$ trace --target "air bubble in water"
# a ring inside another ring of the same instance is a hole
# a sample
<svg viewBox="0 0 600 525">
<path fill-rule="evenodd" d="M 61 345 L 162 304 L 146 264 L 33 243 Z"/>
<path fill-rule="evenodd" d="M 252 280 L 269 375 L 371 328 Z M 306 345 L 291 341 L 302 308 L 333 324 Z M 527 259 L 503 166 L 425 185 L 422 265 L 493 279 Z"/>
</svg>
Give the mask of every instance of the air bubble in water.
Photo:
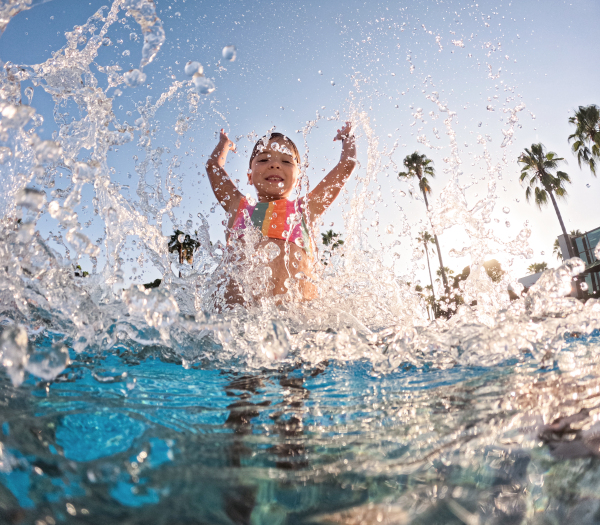
<svg viewBox="0 0 600 525">
<path fill-rule="evenodd" d="M 199 73 L 201 76 L 203 73 L 203 67 L 199 62 L 195 61 L 188 61 L 185 66 L 184 69 L 185 74 L 189 76 L 193 76 L 195 73 Z"/>
<path fill-rule="evenodd" d="M 124 74 L 124 79 L 127 86 L 132 87 L 136 87 L 145 82 L 146 78 L 146 74 L 138 69 L 133 69 Z"/>
<path fill-rule="evenodd" d="M 222 53 L 223 58 L 229 61 L 234 61 L 236 58 L 236 49 L 234 45 L 228 45 L 223 48 Z"/>
<path fill-rule="evenodd" d="M 503 213 L 508 214 L 510 212 L 510 208 L 505 206 L 505 207 L 502 208 Z"/>
<path fill-rule="evenodd" d="M 207 95 L 211 93 L 215 90 L 215 86 L 213 82 L 209 79 L 197 73 L 193 76 L 193 80 L 196 90 L 201 94 Z"/>
</svg>

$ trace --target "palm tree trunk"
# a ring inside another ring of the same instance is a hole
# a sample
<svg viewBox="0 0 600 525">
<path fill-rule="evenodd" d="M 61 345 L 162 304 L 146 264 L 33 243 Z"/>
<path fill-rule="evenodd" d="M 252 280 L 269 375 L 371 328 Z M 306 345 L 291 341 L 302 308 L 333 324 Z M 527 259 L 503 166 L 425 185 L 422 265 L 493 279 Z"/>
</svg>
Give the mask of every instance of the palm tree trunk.
<svg viewBox="0 0 600 525">
<path fill-rule="evenodd" d="M 571 239 L 567 232 L 564 224 L 556 201 L 552 190 L 547 190 L 549 194 L 556 213 L 564 236 L 567 243 L 568 252 L 570 258 L 575 257 L 575 256 L 572 244 Z"/>
<path fill-rule="evenodd" d="M 181 243 L 179 243 L 178 248 L 179 259 L 179 263 L 180 265 L 183 264 L 183 254 L 182 247 Z M 183 277 L 182 276 L 181 271 L 179 271 L 179 278 Z"/>
<path fill-rule="evenodd" d="M 434 239 L 437 249 L 438 256 L 440 265 L 440 269 L 443 283 L 444 284 L 445 292 L 448 297 L 450 296 L 450 289 L 449 289 L 447 277 L 445 272 L 440 249 L 439 242 L 437 236 L 434 231 Z M 427 210 L 428 210 L 428 203 L 426 194 L 423 190 L 423 195 L 425 202 Z"/>
<path fill-rule="evenodd" d="M 430 265 L 430 260 L 429 260 L 427 243 L 424 239 L 425 254 L 426 253 L 428 268 L 432 290 L 433 305 L 432 307 L 433 315 L 434 319 L 436 319 L 435 308 L 435 298 L 434 287 L 431 270 Z"/>
</svg>

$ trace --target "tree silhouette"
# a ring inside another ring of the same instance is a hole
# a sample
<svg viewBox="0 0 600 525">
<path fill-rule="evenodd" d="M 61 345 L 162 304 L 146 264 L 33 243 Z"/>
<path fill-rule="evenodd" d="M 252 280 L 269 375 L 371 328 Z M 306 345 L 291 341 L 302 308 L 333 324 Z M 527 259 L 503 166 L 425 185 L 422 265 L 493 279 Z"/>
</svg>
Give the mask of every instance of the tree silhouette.
<svg viewBox="0 0 600 525">
<path fill-rule="evenodd" d="M 339 247 L 345 243 L 341 238 L 341 234 L 337 233 L 330 229 L 326 233 L 322 233 L 322 239 L 323 245 L 329 247 L 329 250 L 325 250 L 323 254 L 325 256 L 327 253 L 327 260 L 331 255 L 333 250 Z M 324 265 L 328 264 L 325 257 L 321 260 Z"/>
<path fill-rule="evenodd" d="M 417 242 L 419 242 L 423 244 L 427 260 L 428 269 L 430 278 L 432 298 L 435 303 L 435 295 L 434 291 L 432 275 L 431 270 L 428 249 L 428 244 L 431 244 L 435 242 L 433 236 L 426 231 L 422 231 L 417 238 Z M 434 311 L 434 319 L 435 317 L 435 309 Z"/>
<path fill-rule="evenodd" d="M 569 142 L 573 142 L 572 147 L 572 151 L 577 157 L 579 167 L 584 163 L 588 165 L 593 175 L 596 176 L 597 161 L 600 160 L 600 108 L 594 104 L 589 106 L 581 106 L 575 111 L 575 115 L 569 118 L 569 123 L 575 125 L 576 129 L 574 133 L 568 137 Z"/>
<path fill-rule="evenodd" d="M 403 162 L 408 171 L 398 173 L 398 178 L 409 180 L 415 177 L 418 179 L 418 185 L 423 195 L 427 210 L 429 210 L 427 195 L 431 190 L 427 176 L 432 178 L 435 177 L 435 171 L 432 165 L 433 161 L 425 156 L 420 154 L 416 151 L 410 155 L 406 156 Z M 441 252 L 437 235 L 433 235 L 436 246 L 441 271 L 441 275 L 445 290 L 447 296 L 450 294 L 450 290 L 442 259 Z"/>
<path fill-rule="evenodd" d="M 548 201 L 549 196 L 555 210 L 565 239 L 569 240 L 565 226 L 556 201 L 555 195 L 562 198 L 566 197 L 567 193 L 563 183 L 570 183 L 570 178 L 565 172 L 559 171 L 552 173 L 564 159 L 557 157 L 555 152 L 546 152 L 542 143 L 532 144 L 531 149 L 527 149 L 520 155 L 518 162 L 524 165 L 521 171 L 520 181 L 527 184 L 525 195 L 528 202 L 533 197 L 536 204 L 540 210 Z M 574 257 L 572 245 L 568 242 L 569 257 Z"/>
<path fill-rule="evenodd" d="M 179 258 L 179 264 L 183 264 L 184 260 L 189 264 L 193 264 L 193 255 L 195 250 L 200 246 L 199 242 L 177 228 L 171 236 L 168 245 L 168 251 L 171 253 L 178 252 Z M 181 271 L 179 275 L 181 278 Z"/>
<path fill-rule="evenodd" d="M 544 271 L 549 268 L 546 262 L 542 262 L 540 263 L 532 263 L 532 264 L 528 266 L 527 271 L 528 271 L 532 274 L 539 273 Z"/>
</svg>

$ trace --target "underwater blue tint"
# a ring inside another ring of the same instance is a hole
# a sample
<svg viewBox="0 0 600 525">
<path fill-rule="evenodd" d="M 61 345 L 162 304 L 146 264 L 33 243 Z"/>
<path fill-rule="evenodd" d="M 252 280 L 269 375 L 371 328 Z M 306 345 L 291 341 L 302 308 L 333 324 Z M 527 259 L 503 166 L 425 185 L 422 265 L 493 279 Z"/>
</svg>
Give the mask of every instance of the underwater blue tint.
<svg viewBox="0 0 600 525">
<path fill-rule="evenodd" d="M 64 456 L 70 460 L 85 462 L 112 455 L 128 450 L 135 439 L 139 437 L 145 431 L 146 425 L 122 413 L 111 414 L 108 410 L 104 412 L 97 412 L 89 414 L 73 414 L 65 416 L 60 420 L 56 433 L 56 443 L 63 448 Z"/>
</svg>

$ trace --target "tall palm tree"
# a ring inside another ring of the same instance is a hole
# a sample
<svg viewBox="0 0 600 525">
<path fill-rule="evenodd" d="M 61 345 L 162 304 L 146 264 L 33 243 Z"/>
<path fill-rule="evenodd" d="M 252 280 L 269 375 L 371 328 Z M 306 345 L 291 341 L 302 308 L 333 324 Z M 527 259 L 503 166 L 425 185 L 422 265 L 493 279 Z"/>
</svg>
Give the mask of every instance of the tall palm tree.
<svg viewBox="0 0 600 525">
<path fill-rule="evenodd" d="M 589 167 L 593 175 L 596 176 L 597 161 L 600 160 L 600 108 L 594 104 L 589 106 L 581 106 L 575 111 L 575 115 L 569 118 L 569 123 L 574 124 L 576 128 L 575 132 L 568 137 L 569 142 L 574 141 L 572 145 L 573 153 L 577 155 L 578 164 L 581 168 L 582 163 L 586 163 Z"/>
<path fill-rule="evenodd" d="M 427 209 L 429 209 L 427 195 L 432 191 L 426 176 L 435 177 L 435 171 L 432 165 L 433 161 L 427 158 L 425 154 L 421 155 L 416 151 L 405 157 L 403 163 L 407 170 L 398 174 L 398 178 L 409 180 L 417 176 L 419 188 L 422 192 Z M 433 237 L 436 245 L 439 262 L 441 270 L 441 274 L 446 294 L 450 296 L 450 290 L 442 259 L 441 252 L 437 236 L 435 232 Z"/>
<path fill-rule="evenodd" d="M 559 171 L 552 173 L 564 159 L 557 157 L 555 152 L 546 152 L 542 143 L 538 144 L 532 144 L 531 149 L 527 149 L 520 155 L 518 162 L 523 164 L 520 179 L 521 183 L 526 182 L 527 188 L 525 194 L 528 202 L 533 195 L 535 203 L 540 210 L 547 202 L 549 196 L 555 210 L 565 239 L 570 241 L 554 195 L 562 198 L 566 197 L 567 193 L 563 183 L 570 183 L 570 178 L 565 172 Z M 571 243 L 567 242 L 569 257 L 574 257 L 574 252 Z"/>
<path fill-rule="evenodd" d="M 417 242 L 423 243 L 427 260 L 427 262 L 430 279 L 433 302 L 435 304 L 435 295 L 434 291 L 432 275 L 430 265 L 430 261 L 428 253 L 428 244 L 433 244 L 434 240 L 433 236 L 426 231 L 422 231 L 417 238 Z M 433 309 L 433 314 L 435 319 L 435 309 Z"/>
</svg>

